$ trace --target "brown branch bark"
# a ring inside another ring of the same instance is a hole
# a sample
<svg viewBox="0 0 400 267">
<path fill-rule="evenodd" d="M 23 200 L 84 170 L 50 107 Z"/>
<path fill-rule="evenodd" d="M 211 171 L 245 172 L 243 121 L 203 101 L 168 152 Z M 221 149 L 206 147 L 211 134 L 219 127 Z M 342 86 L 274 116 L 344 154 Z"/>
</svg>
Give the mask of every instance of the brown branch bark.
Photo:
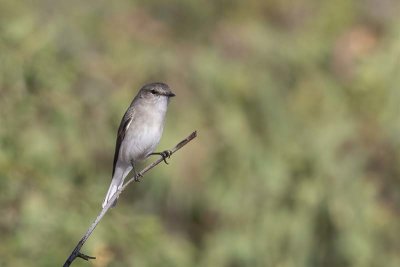
<svg viewBox="0 0 400 267">
<path fill-rule="evenodd" d="M 134 177 L 132 177 L 115 193 L 113 197 L 109 200 L 107 205 L 102 209 L 100 213 L 92 224 L 88 229 L 85 234 L 76 246 L 66 261 L 63 266 L 65 267 L 70 266 L 73 261 L 78 257 L 86 260 L 95 259 L 95 257 L 89 256 L 82 253 L 80 251 L 82 247 L 94 230 L 103 217 L 111 207 L 113 203 L 125 189 L 128 185 L 134 181 Z M 195 131 L 190 135 L 180 142 L 173 148 L 171 150 L 171 155 L 187 144 L 197 136 L 197 132 Z M 138 173 L 138 175 L 142 176 L 163 161 L 162 157 L 150 164 Z"/>
</svg>

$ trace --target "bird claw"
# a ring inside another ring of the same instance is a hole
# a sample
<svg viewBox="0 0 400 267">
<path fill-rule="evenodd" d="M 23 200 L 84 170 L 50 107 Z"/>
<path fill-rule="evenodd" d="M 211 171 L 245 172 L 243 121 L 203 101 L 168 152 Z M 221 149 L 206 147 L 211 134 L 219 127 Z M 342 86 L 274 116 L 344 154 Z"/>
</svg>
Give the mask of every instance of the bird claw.
<svg viewBox="0 0 400 267">
<path fill-rule="evenodd" d="M 169 159 L 172 153 L 172 151 L 170 150 L 166 150 L 160 153 L 161 157 L 162 155 L 163 161 L 167 164 L 169 164 L 166 160 L 168 157 Z"/>
<path fill-rule="evenodd" d="M 144 177 L 143 176 L 143 175 L 139 173 L 135 175 L 134 180 L 136 182 L 140 182 L 140 178 Z"/>
<path fill-rule="evenodd" d="M 162 152 L 152 153 L 149 155 L 160 155 L 165 163 L 168 164 L 169 164 L 166 160 L 168 157 L 169 159 L 172 154 L 172 151 L 170 150 L 166 150 Z"/>
</svg>

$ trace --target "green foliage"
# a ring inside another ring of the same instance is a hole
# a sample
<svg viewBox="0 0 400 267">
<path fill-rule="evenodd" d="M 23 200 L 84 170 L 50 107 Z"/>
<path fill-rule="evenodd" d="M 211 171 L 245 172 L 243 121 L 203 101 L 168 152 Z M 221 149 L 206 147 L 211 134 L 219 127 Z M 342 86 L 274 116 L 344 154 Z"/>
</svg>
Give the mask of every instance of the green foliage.
<svg viewBox="0 0 400 267">
<path fill-rule="evenodd" d="M 164 135 L 159 150 L 171 147 L 196 128 L 200 136 L 172 158 L 169 166 L 160 166 L 122 195 L 117 207 L 104 218 L 82 251 L 99 257 L 90 264 L 78 259 L 73 266 L 282 266 L 287 267 L 332 266 L 400 266 L 400 194 L 400 79 L 400 31 L 399 4 L 395 1 L 315 1 L 311 0 L 289 1 L 127 1 L 0 1 L 0 266 L 60 266 L 97 214 L 109 184 L 116 131 L 122 114 L 141 85 L 151 81 L 166 81 L 177 95 L 171 103 Z"/>
</svg>

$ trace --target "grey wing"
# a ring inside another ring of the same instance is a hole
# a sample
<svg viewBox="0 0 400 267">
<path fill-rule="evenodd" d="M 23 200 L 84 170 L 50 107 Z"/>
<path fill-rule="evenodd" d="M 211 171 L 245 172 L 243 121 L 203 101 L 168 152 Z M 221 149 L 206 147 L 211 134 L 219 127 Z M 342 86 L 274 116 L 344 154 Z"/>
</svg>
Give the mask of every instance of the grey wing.
<svg viewBox="0 0 400 267">
<path fill-rule="evenodd" d="M 133 112 L 132 112 L 128 109 L 126 113 L 124 115 L 121 121 L 118 131 L 116 143 L 115 152 L 114 156 L 113 167 L 112 176 L 114 176 L 115 169 L 119 154 L 120 149 L 122 142 L 124 139 L 126 132 L 128 129 L 132 121 L 133 117 Z"/>
</svg>

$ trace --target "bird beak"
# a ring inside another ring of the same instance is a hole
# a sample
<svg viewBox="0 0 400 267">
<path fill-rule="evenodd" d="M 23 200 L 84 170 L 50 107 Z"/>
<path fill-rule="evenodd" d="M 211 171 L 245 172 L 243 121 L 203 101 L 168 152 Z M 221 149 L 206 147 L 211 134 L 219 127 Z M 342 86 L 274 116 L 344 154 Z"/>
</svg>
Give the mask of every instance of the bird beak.
<svg viewBox="0 0 400 267">
<path fill-rule="evenodd" d="M 168 97 L 172 97 L 177 96 L 173 93 L 171 92 L 167 94 Z"/>
</svg>

